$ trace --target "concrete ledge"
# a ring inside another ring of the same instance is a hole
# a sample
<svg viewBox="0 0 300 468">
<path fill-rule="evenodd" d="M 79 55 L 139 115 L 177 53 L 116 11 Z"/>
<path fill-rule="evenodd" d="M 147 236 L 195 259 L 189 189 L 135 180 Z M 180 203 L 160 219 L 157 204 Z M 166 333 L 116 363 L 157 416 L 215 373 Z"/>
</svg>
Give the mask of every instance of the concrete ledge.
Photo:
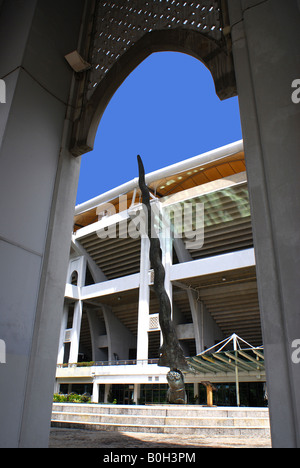
<svg viewBox="0 0 300 468">
<path fill-rule="evenodd" d="M 77 423 L 70 421 L 53 421 L 50 427 L 81 429 L 95 431 L 108 431 L 133 432 L 171 434 L 200 435 L 214 436 L 218 435 L 231 436 L 259 437 L 270 437 L 270 430 L 265 428 L 245 427 L 231 427 L 209 426 L 205 427 L 185 426 L 171 426 L 129 425 L 131 424 L 124 425 L 112 424 L 90 423 Z"/>
</svg>

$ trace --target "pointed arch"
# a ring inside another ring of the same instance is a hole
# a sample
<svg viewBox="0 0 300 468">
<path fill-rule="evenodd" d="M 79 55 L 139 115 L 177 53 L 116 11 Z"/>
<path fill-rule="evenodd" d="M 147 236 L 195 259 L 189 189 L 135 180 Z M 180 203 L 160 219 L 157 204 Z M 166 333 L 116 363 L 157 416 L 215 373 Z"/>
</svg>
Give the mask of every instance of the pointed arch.
<svg viewBox="0 0 300 468">
<path fill-rule="evenodd" d="M 152 53 L 169 51 L 186 53 L 201 61 L 211 73 L 214 81 L 217 95 L 223 100 L 237 95 L 234 68 L 231 54 L 227 53 L 227 47 L 221 47 L 219 43 L 197 31 L 180 28 L 173 29 L 153 31 L 146 34 L 128 49 L 112 66 L 98 84 L 92 95 L 83 108 L 80 116 L 74 124 L 71 147 L 71 151 L 74 156 L 78 156 L 93 150 L 98 126 L 106 108 L 114 94 L 124 81 L 136 67 Z"/>
</svg>

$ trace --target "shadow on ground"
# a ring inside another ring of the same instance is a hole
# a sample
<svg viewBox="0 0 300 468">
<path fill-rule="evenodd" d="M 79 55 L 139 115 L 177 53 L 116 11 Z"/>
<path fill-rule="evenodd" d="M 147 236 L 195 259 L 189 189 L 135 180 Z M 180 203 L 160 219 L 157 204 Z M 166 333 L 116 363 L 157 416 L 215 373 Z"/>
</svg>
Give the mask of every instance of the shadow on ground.
<svg viewBox="0 0 300 468">
<path fill-rule="evenodd" d="M 128 449 L 168 449 L 172 448 L 176 449 L 211 448 L 271 448 L 271 441 L 267 438 L 263 439 L 235 437 L 214 437 L 186 436 L 182 434 L 160 434 L 138 433 L 124 433 L 113 431 L 90 431 L 75 429 L 51 428 L 49 446 L 49 448 L 77 448 Z"/>
</svg>

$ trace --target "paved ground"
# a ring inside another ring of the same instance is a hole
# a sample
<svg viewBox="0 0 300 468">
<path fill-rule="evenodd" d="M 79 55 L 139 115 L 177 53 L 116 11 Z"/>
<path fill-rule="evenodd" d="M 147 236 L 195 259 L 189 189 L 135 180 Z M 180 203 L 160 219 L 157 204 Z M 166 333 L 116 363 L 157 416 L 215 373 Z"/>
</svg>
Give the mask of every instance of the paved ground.
<svg viewBox="0 0 300 468">
<path fill-rule="evenodd" d="M 87 431 L 75 429 L 69 429 L 51 428 L 49 448 L 103 448 L 107 449 L 114 448 L 148 448 L 152 449 L 167 448 L 230 448 L 271 448 L 271 443 L 270 439 L 264 438 L 247 438 L 219 437 L 209 438 L 198 436 L 188 436 L 172 434 L 129 433 L 98 431 Z"/>
</svg>

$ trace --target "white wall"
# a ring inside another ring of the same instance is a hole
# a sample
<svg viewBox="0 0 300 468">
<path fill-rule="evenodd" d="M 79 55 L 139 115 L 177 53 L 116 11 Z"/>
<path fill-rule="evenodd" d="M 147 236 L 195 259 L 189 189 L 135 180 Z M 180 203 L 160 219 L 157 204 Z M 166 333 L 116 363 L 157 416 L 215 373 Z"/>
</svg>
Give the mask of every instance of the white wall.
<svg viewBox="0 0 300 468">
<path fill-rule="evenodd" d="M 0 53 L 0 75 L 7 83 L 7 104 L 0 104 L 0 210 L 1 214 L 0 237 L 0 338 L 6 342 L 7 358 L 6 364 L 0 366 L 0 447 L 35 446 L 47 446 L 48 442 L 51 401 L 50 396 L 53 390 L 59 333 L 72 223 L 72 207 L 75 203 L 76 190 L 80 161 L 72 159 L 67 151 L 61 150 L 72 73 L 64 59 L 64 55 L 77 47 L 83 2 L 79 0 L 49 1 L 27 0 L 23 2 L 8 0 L 3 3 L 0 19 L 0 38 L 2 46 Z"/>
<path fill-rule="evenodd" d="M 241 113 L 254 237 L 259 295 L 264 343 L 273 447 L 300 447 L 300 369 L 298 364 L 292 362 L 292 342 L 300 337 L 300 316 L 299 312 L 300 294 L 300 272 L 299 263 L 300 241 L 300 199 L 299 184 L 300 162 L 300 105 L 292 102 L 292 82 L 300 76 L 300 16 L 298 0 L 271 0 L 263 2 L 259 0 L 228 1 L 231 19 L 234 57 Z"/>
</svg>

